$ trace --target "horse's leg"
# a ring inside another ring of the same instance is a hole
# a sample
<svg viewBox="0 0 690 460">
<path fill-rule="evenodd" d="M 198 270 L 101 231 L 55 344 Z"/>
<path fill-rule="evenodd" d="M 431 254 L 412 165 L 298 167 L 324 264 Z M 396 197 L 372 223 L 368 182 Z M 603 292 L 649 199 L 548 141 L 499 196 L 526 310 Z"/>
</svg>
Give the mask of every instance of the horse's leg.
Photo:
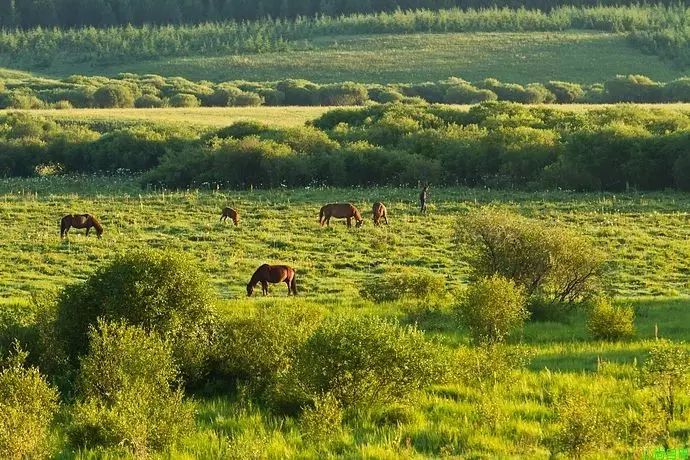
<svg viewBox="0 0 690 460">
<path fill-rule="evenodd" d="M 91 227 L 90 225 L 86 227 L 86 237 L 88 237 Z"/>
<path fill-rule="evenodd" d="M 387 215 L 385 213 L 383 217 L 383 218 L 386 225 L 388 225 Z"/>
<path fill-rule="evenodd" d="M 268 295 L 268 282 L 266 281 L 261 281 L 262 287 L 262 292 L 264 296 Z"/>
<path fill-rule="evenodd" d="M 285 281 L 286 284 L 288 289 L 288 296 L 290 296 L 291 292 L 291 287 L 290 282 L 291 284 L 291 279 L 289 278 L 288 277 Z"/>
<path fill-rule="evenodd" d="M 330 227 L 330 219 L 331 217 L 329 216 L 327 217 L 326 218 L 326 223 L 327 227 Z"/>
<path fill-rule="evenodd" d="M 347 217 L 347 227 L 350 228 L 351 228 L 351 217 Z"/>
</svg>

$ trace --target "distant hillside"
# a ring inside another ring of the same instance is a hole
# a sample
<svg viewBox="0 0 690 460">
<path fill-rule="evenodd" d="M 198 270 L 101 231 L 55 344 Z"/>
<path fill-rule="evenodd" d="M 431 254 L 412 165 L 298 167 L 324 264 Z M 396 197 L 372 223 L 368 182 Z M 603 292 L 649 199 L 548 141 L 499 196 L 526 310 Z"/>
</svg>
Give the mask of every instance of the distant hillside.
<svg viewBox="0 0 690 460">
<path fill-rule="evenodd" d="M 473 81 L 490 77 L 521 84 L 559 80 L 587 83 L 603 82 L 619 74 L 644 74 L 657 81 L 670 81 L 686 74 L 682 69 L 653 55 L 646 54 L 631 45 L 624 35 L 618 34 L 578 31 L 561 32 L 378 35 L 326 37 L 314 40 L 293 51 L 207 57 L 203 56 L 137 61 L 110 65 L 74 64 L 57 63 L 40 70 L 40 74 L 63 77 L 74 74 L 114 76 L 123 72 L 142 74 L 153 73 L 165 76 L 180 76 L 193 80 L 227 81 L 231 80 L 274 81 L 290 78 L 302 78 L 318 83 L 353 81 L 364 83 L 414 83 L 441 80 L 455 75 Z"/>
</svg>

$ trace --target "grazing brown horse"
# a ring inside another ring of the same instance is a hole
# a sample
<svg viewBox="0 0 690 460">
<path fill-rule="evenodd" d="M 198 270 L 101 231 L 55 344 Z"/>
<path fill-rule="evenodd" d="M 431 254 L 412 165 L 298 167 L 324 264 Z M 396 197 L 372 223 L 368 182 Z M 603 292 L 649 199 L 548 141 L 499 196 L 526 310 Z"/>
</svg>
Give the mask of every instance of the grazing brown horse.
<svg viewBox="0 0 690 460">
<path fill-rule="evenodd" d="M 221 218 L 221 222 L 225 222 L 229 217 L 233 222 L 236 227 L 239 223 L 240 218 L 239 214 L 235 209 L 228 207 L 227 207 L 223 209 Z"/>
<path fill-rule="evenodd" d="M 97 218 L 89 214 L 74 214 L 64 216 L 61 220 L 60 229 L 61 227 L 61 239 L 65 238 L 71 227 L 79 229 L 86 228 L 86 235 L 87 237 L 92 226 L 94 227 L 98 238 L 101 238 L 103 231 L 103 227 Z"/>
<path fill-rule="evenodd" d="M 380 220 L 383 219 L 386 225 L 388 225 L 387 212 L 386 208 L 382 202 L 376 202 L 373 206 L 372 210 L 373 216 L 373 220 L 375 225 L 380 225 Z"/>
<path fill-rule="evenodd" d="M 291 293 L 297 296 L 295 277 L 296 273 L 294 269 L 285 265 L 273 265 L 263 264 L 255 271 L 247 285 L 247 295 L 251 296 L 255 286 L 259 283 L 261 283 L 263 296 L 268 294 L 268 284 L 270 283 L 275 284 L 285 282 L 288 287 L 288 297 Z"/>
<path fill-rule="evenodd" d="M 355 227 L 359 228 L 363 224 L 363 220 L 358 210 L 351 203 L 339 203 L 335 204 L 327 204 L 320 209 L 320 219 L 319 221 L 321 226 L 325 225 L 330 226 L 330 220 L 332 217 L 339 218 L 343 218 L 347 219 L 347 226 L 351 228 L 351 221 L 353 217 L 357 223 Z"/>
<path fill-rule="evenodd" d="M 427 210 L 428 191 L 429 187 L 428 183 L 424 183 L 421 191 L 419 196 L 420 204 L 420 213 L 426 214 Z"/>
</svg>

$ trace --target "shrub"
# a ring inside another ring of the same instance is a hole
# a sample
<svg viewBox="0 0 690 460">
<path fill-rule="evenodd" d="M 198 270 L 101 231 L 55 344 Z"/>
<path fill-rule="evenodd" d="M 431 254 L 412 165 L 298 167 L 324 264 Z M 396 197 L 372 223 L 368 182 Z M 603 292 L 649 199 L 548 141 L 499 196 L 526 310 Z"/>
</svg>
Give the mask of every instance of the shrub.
<svg viewBox="0 0 690 460">
<path fill-rule="evenodd" d="M 163 107 L 164 103 L 160 98 L 154 95 L 146 94 L 139 97 L 135 100 L 134 105 L 137 108 L 158 108 Z"/>
<path fill-rule="evenodd" d="M 61 110 L 68 110 L 73 109 L 73 105 L 67 100 L 60 100 L 56 102 L 50 106 L 54 109 Z"/>
<path fill-rule="evenodd" d="M 612 341 L 616 341 L 633 337 L 635 333 L 634 322 L 634 311 L 632 307 L 628 305 L 614 305 L 608 298 L 597 298 L 594 302 L 589 312 L 587 320 L 587 330 L 594 339 Z"/>
<path fill-rule="evenodd" d="M 405 397 L 411 392 L 443 380 L 447 372 L 447 362 L 445 349 L 427 340 L 422 332 L 412 327 L 403 327 L 380 318 L 367 316 L 334 316 L 326 319 L 307 340 L 298 357 L 296 367 L 296 380 L 306 394 L 314 397 L 330 392 L 345 408 L 353 406 L 389 402 Z"/>
<path fill-rule="evenodd" d="M 360 292 L 363 297 L 378 302 L 394 301 L 404 298 L 412 298 L 421 300 L 425 300 L 440 294 L 444 290 L 445 284 L 443 277 L 436 275 L 429 271 L 425 270 L 416 270 L 402 267 L 381 277 L 371 277 L 366 280 Z"/>
<path fill-rule="evenodd" d="M 306 105 L 304 106 L 318 105 L 319 101 L 319 90 L 318 86 L 314 85 L 307 81 L 303 80 L 286 80 L 276 83 L 276 89 L 285 95 L 285 105 Z"/>
<path fill-rule="evenodd" d="M 190 107 L 196 107 L 200 106 L 200 101 L 196 96 L 192 94 L 188 94 L 180 93 L 172 96 L 169 100 L 170 106 L 178 108 Z"/>
<path fill-rule="evenodd" d="M 138 455 L 145 455 L 152 451 L 159 451 L 174 445 L 194 427 L 193 407 L 183 400 L 183 392 L 177 388 L 177 371 L 173 362 L 170 346 L 156 334 L 145 332 L 142 328 L 121 324 L 109 324 L 101 321 L 89 334 L 89 353 L 82 358 L 79 382 L 79 399 L 73 411 L 73 420 L 69 432 L 70 439 L 78 446 L 94 447 L 98 446 L 109 447 L 124 446 Z"/>
<path fill-rule="evenodd" d="M 210 95 L 206 97 L 205 105 L 210 106 L 226 107 L 234 105 L 237 97 L 244 93 L 238 88 L 230 85 L 226 85 L 218 88 Z"/>
<path fill-rule="evenodd" d="M 487 89 L 478 89 L 469 84 L 462 84 L 460 85 L 454 85 L 449 87 L 446 91 L 444 102 L 451 104 L 472 104 L 497 100 L 497 95 L 493 92 Z"/>
<path fill-rule="evenodd" d="M 108 84 L 97 89 L 94 94 L 94 102 L 98 108 L 123 108 L 132 107 L 134 100 L 133 94 L 129 88 L 123 85 L 117 84 Z"/>
<path fill-rule="evenodd" d="M 605 82 L 604 86 L 607 97 L 610 102 L 662 102 L 662 89 L 661 85 L 642 75 L 629 75 L 627 76 L 618 76 L 611 80 Z"/>
<path fill-rule="evenodd" d="M 285 95 L 283 92 L 276 89 L 266 88 L 261 89 L 256 92 L 264 99 L 266 105 L 271 106 L 280 106 L 284 104 L 285 100 Z"/>
<path fill-rule="evenodd" d="M 679 398 L 690 389 L 690 355 L 684 343 L 674 343 L 668 340 L 663 339 L 657 341 L 650 350 L 649 355 L 645 361 L 641 371 L 643 384 L 652 388 L 655 394 L 655 401 L 664 413 L 664 427 L 666 435 L 669 436 L 669 426 L 678 409 L 677 404 Z"/>
<path fill-rule="evenodd" d="M 531 357 L 525 349 L 498 343 L 482 344 L 475 347 L 459 347 L 456 353 L 454 369 L 455 375 L 462 384 L 472 387 L 482 387 L 496 384 L 510 380 L 514 372 L 528 366 Z"/>
<path fill-rule="evenodd" d="M 306 408 L 303 412 L 300 419 L 301 429 L 308 441 L 317 446 L 323 447 L 331 441 L 342 431 L 343 411 L 339 401 L 331 394 L 326 394 L 315 398 L 313 406 Z"/>
<path fill-rule="evenodd" d="M 517 286 L 515 282 L 497 275 L 481 279 L 471 285 L 456 308 L 461 321 L 469 330 L 474 340 L 478 343 L 491 343 L 502 342 L 514 330 L 521 327 L 529 315 L 525 307 L 525 297 L 521 288 Z"/>
<path fill-rule="evenodd" d="M 556 431 L 551 441 L 553 452 L 564 452 L 571 458 L 581 458 L 584 454 L 601 446 L 610 439 L 608 421 L 595 401 L 579 393 L 571 393 L 559 400 L 556 404 L 555 410 L 557 415 Z"/>
<path fill-rule="evenodd" d="M 690 102 L 690 77 L 684 77 L 670 82 L 665 85 L 663 89 L 664 100 L 670 102 Z"/>
<path fill-rule="evenodd" d="M 579 84 L 559 81 L 550 81 L 545 86 L 555 97 L 556 102 L 562 104 L 573 103 L 582 99 L 584 95 L 584 92 L 582 88 Z"/>
<path fill-rule="evenodd" d="M 0 94 L 0 109 L 22 109 L 22 110 L 43 108 L 44 103 L 33 94 L 29 92 L 20 91 L 14 90 L 16 91 L 8 91 Z"/>
<path fill-rule="evenodd" d="M 25 368 L 23 364 L 28 355 L 17 346 L 14 353 L 10 355 L 0 363 L 0 457 L 11 460 L 19 460 L 29 458 L 40 458 L 45 456 L 50 425 L 58 406 L 58 394 L 45 380 L 36 368 Z"/>
<path fill-rule="evenodd" d="M 213 314 L 210 306 L 211 292 L 206 279 L 191 260 L 180 254 L 168 251 L 140 251 L 117 257 L 113 262 L 101 268 L 83 283 L 69 286 L 59 295 L 56 325 L 56 336 L 63 342 L 67 355 L 73 359 L 86 353 L 88 329 L 95 325 L 98 318 L 141 326 L 148 331 L 155 331 L 171 342 L 174 356 L 182 370 L 187 383 L 194 383 L 203 378 L 207 369 L 207 355 L 213 333 Z"/>
<path fill-rule="evenodd" d="M 404 97 L 404 95 L 395 89 L 387 87 L 379 86 L 375 86 L 368 89 L 369 98 L 373 101 L 380 103 L 390 103 L 397 102 L 401 101 Z"/>
<path fill-rule="evenodd" d="M 243 92 L 234 97 L 233 105 L 238 106 L 258 106 L 263 105 L 265 101 L 261 96 L 255 93 L 251 92 Z"/>
<path fill-rule="evenodd" d="M 457 240 L 465 250 L 464 256 L 469 263 L 475 276 L 489 276 L 497 274 L 510 278 L 523 288 L 528 296 L 542 296 L 556 302 L 572 302 L 584 299 L 596 291 L 598 280 L 603 271 L 603 256 L 589 241 L 565 229 L 551 227 L 535 221 L 531 221 L 510 212 L 492 208 L 484 208 L 465 215 L 458 220 L 456 231 Z"/>
<path fill-rule="evenodd" d="M 261 308 L 249 315 L 237 315 L 224 322 L 219 328 L 217 346 L 218 371 L 227 378 L 233 378 L 247 381 L 251 390 L 257 393 L 261 392 L 291 371 L 296 357 L 300 350 L 317 326 L 321 319 L 321 312 L 310 309 L 289 307 L 291 308 Z"/>
<path fill-rule="evenodd" d="M 324 86 L 320 88 L 319 95 L 320 101 L 322 105 L 331 106 L 344 106 L 363 105 L 368 99 L 368 91 L 364 85 L 351 82 L 347 82 L 340 84 L 333 84 Z"/>
</svg>

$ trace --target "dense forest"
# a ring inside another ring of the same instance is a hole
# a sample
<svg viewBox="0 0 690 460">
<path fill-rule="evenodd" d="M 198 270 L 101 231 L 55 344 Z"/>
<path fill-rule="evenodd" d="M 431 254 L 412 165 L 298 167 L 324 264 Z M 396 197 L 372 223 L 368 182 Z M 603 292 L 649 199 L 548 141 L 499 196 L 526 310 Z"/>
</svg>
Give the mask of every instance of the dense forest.
<svg viewBox="0 0 690 460">
<path fill-rule="evenodd" d="M 107 26 L 131 24 L 191 24 L 211 21 L 234 20 L 249 20 L 267 17 L 280 18 L 294 18 L 298 16 L 336 15 L 416 9 L 471 8 L 488 8 L 495 7 L 526 8 L 546 10 L 563 5 L 584 6 L 607 6 L 636 5 L 642 3 L 634 0 L 393 0 L 174 0 L 0 0 L 0 26 L 29 28 L 38 26 L 49 27 Z M 673 5 L 678 4 L 678 0 L 660 0 L 652 3 Z"/>
</svg>

